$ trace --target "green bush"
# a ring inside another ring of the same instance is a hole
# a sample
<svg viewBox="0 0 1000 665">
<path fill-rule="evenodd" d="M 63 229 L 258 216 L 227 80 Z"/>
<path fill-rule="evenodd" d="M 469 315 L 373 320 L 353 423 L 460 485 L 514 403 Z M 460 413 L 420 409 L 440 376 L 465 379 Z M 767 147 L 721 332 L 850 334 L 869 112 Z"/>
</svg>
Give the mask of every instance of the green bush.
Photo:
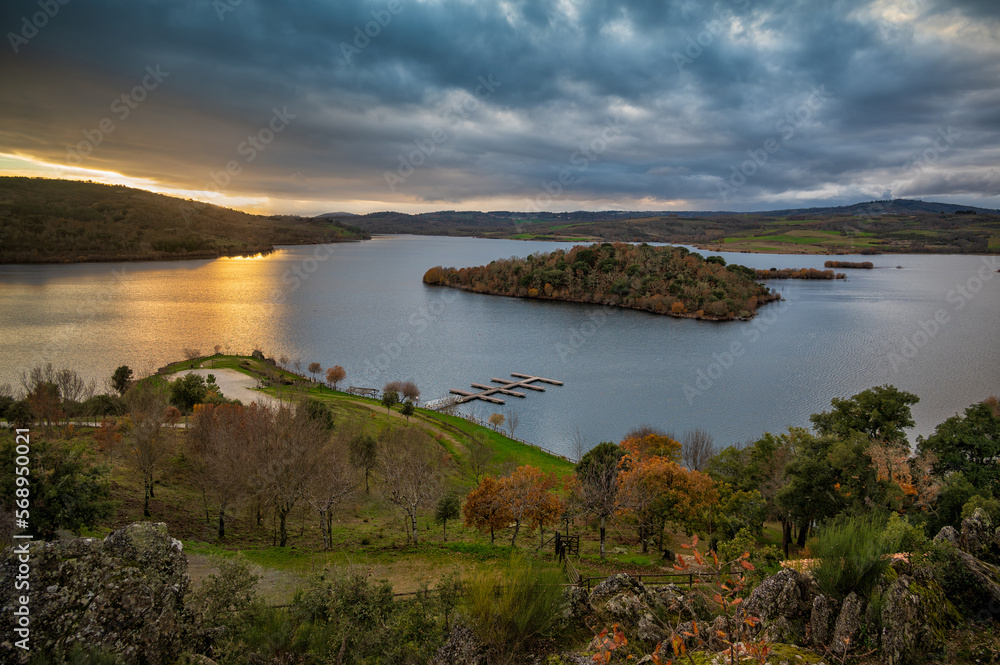
<svg viewBox="0 0 1000 665">
<path fill-rule="evenodd" d="M 853 592 L 866 599 L 891 566 L 890 554 L 899 551 L 898 534 L 886 529 L 885 521 L 870 515 L 857 516 L 843 516 L 829 522 L 821 528 L 817 537 L 810 542 L 809 549 L 820 562 L 812 571 L 823 594 L 840 599 Z"/>
<path fill-rule="evenodd" d="M 374 582 L 358 570 L 345 573 L 332 574 L 325 572 L 313 577 L 304 590 L 296 594 L 292 614 L 309 630 L 299 629 L 299 635 L 309 634 L 310 653 L 322 662 L 340 662 L 346 665 L 368 663 L 406 665 L 427 662 L 443 641 L 444 633 L 437 620 L 441 601 L 422 590 L 414 600 L 396 601 L 390 584 L 386 581 Z"/>
<path fill-rule="evenodd" d="M 219 572 L 208 576 L 200 587 L 193 595 L 193 607 L 199 613 L 201 622 L 208 626 L 233 626 L 243 623 L 259 613 L 263 608 L 263 602 L 258 594 L 258 582 L 262 577 L 252 572 L 250 565 L 241 554 L 233 558 L 220 558 L 217 563 Z"/>
<path fill-rule="evenodd" d="M 758 547 L 756 539 L 748 528 L 742 528 L 732 539 L 718 543 L 716 550 L 720 563 L 731 563 L 740 558 L 744 552 L 749 553 L 749 562 L 753 565 L 755 570 L 749 573 L 749 583 L 747 587 L 747 594 L 760 581 L 764 579 L 767 575 L 777 571 L 782 559 L 781 551 L 773 545 Z"/>
<path fill-rule="evenodd" d="M 922 525 L 911 524 L 907 518 L 894 513 L 890 517 L 885 529 L 885 538 L 898 544 L 898 551 L 905 552 L 914 552 L 924 548 L 928 540 Z"/>
<path fill-rule="evenodd" d="M 491 570 L 477 572 L 466 584 L 465 610 L 468 614 L 471 627 L 478 637 L 490 650 L 493 656 L 491 662 L 512 663 L 526 646 L 534 640 L 552 636 L 556 633 L 562 594 L 563 575 L 558 569 L 546 567 L 515 552 L 503 565 Z"/>
</svg>

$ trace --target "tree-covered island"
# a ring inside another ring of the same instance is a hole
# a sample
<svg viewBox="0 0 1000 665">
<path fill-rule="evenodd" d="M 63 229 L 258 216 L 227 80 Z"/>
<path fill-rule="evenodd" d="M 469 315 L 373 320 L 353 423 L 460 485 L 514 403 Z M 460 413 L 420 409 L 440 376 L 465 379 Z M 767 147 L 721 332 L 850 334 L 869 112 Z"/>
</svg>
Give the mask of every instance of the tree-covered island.
<svg viewBox="0 0 1000 665">
<path fill-rule="evenodd" d="M 704 257 L 683 247 L 640 245 L 621 243 L 601 243 L 548 253 L 536 253 L 527 257 L 496 260 L 485 266 L 456 269 L 438 266 L 427 270 L 423 279 L 424 283 L 447 286 L 488 294 L 602 304 L 637 309 L 679 317 L 715 320 L 750 319 L 761 304 L 781 299 L 780 295 L 755 281 L 755 271 L 742 265 L 726 265 L 725 260 L 717 256 Z"/>
</svg>

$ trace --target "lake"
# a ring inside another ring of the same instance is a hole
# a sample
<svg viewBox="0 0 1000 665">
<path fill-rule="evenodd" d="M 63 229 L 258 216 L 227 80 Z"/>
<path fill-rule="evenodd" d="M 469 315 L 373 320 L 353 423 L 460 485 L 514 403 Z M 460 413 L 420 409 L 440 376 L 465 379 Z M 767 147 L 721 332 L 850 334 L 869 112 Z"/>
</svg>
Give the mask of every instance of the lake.
<svg viewBox="0 0 1000 665">
<path fill-rule="evenodd" d="M 485 420 L 493 412 L 518 414 L 517 436 L 572 456 L 574 437 L 591 446 L 603 440 L 618 441 L 627 429 L 647 423 L 678 433 L 700 426 L 714 436 L 717 445 L 729 445 L 792 426 L 808 426 L 808 415 L 828 408 L 832 397 L 848 397 L 871 386 L 891 384 L 919 395 L 911 437 L 930 434 L 938 422 L 1000 390 L 1000 262 L 995 256 L 871 255 L 875 270 L 847 270 L 847 281 L 770 281 L 787 300 L 762 307 L 751 322 L 704 322 L 590 305 L 488 296 L 423 285 L 421 277 L 430 266 L 476 266 L 496 259 L 573 246 L 561 243 L 392 235 L 360 243 L 282 248 L 266 257 L 169 262 L 0 266 L 0 382 L 18 387 L 21 370 L 46 362 L 73 368 L 102 385 L 121 363 L 146 372 L 183 357 L 184 348 L 248 353 L 255 348 L 307 364 L 342 365 L 348 374 L 343 384 L 380 388 L 389 380 L 414 380 L 426 400 L 517 372 L 557 379 L 566 384 L 497 406 L 473 402 L 464 410 Z M 756 268 L 821 267 L 826 256 L 721 254 L 727 260 Z"/>
</svg>

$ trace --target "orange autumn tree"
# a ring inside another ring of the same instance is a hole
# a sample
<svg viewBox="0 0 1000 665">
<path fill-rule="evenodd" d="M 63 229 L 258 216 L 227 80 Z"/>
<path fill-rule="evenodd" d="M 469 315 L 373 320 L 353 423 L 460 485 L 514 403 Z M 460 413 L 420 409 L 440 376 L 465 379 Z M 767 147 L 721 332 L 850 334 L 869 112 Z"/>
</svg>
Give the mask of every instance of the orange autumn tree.
<svg viewBox="0 0 1000 665">
<path fill-rule="evenodd" d="M 516 538 L 522 524 L 532 529 L 556 522 L 563 509 L 562 501 L 552 491 L 557 482 L 554 474 L 545 474 L 532 466 L 519 467 L 509 476 L 497 479 L 486 475 L 467 496 L 463 509 L 465 525 L 483 531 L 489 530 L 492 544 L 495 539 L 495 531 L 514 525 L 511 546 L 516 544 Z"/>
<path fill-rule="evenodd" d="M 898 488 L 898 494 L 901 498 L 899 510 L 913 509 L 921 511 L 927 510 L 933 503 L 940 489 L 940 481 L 931 473 L 937 458 L 931 453 L 922 454 L 915 457 L 909 457 L 908 450 L 896 445 L 881 443 L 874 443 L 865 451 L 871 461 L 878 481 Z"/>
<path fill-rule="evenodd" d="M 502 481 L 490 476 L 484 476 L 479 483 L 466 497 L 463 509 L 465 526 L 475 528 L 481 531 L 490 531 L 491 545 L 495 542 L 495 531 L 505 528 L 511 523 L 512 519 L 507 505 L 502 496 L 504 490 Z"/>
<path fill-rule="evenodd" d="M 626 454 L 621 460 L 618 478 L 624 512 L 636 518 L 640 542 L 644 552 L 648 551 L 648 542 L 654 533 L 658 533 L 658 545 L 662 550 L 664 529 L 669 522 L 690 531 L 717 497 L 714 481 L 706 474 L 686 469 L 678 463 L 681 445 L 671 438 L 654 434 L 626 439 L 620 443 Z"/>
<path fill-rule="evenodd" d="M 546 474 L 528 464 L 517 468 L 511 475 L 500 480 L 504 487 L 502 494 L 504 502 L 507 506 L 514 528 L 511 543 L 513 548 L 521 525 L 525 524 L 532 529 L 542 527 L 547 524 L 554 523 L 563 511 L 563 503 L 552 491 L 557 483 L 555 474 Z"/>
</svg>

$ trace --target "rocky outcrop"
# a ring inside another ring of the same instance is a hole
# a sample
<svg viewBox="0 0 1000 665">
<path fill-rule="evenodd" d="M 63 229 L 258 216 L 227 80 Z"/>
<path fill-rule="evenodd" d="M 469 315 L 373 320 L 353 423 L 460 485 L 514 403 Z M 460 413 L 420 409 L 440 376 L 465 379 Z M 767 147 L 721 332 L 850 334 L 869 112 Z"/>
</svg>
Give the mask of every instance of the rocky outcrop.
<svg viewBox="0 0 1000 665">
<path fill-rule="evenodd" d="M 831 649 L 836 655 L 841 655 L 850 651 L 854 646 L 861 628 L 862 612 L 865 603 L 852 591 L 843 601 L 836 623 L 831 641 Z"/>
<path fill-rule="evenodd" d="M 802 643 L 805 639 L 812 610 L 813 600 L 819 592 L 811 576 L 792 569 L 784 569 L 762 581 L 753 591 L 743 607 L 743 611 L 748 615 L 756 618 L 764 631 L 763 637 L 769 640 L 791 643 Z"/>
<path fill-rule="evenodd" d="M 950 621 L 959 618 L 939 586 L 928 576 L 923 579 L 915 579 L 905 575 L 899 577 L 885 592 L 881 617 L 880 660 L 887 665 L 905 665 L 924 661 L 927 655 L 940 649 L 944 643 L 945 631 Z"/>
<path fill-rule="evenodd" d="M 118 655 L 124 662 L 157 665 L 171 663 L 177 658 L 183 644 L 187 621 L 183 601 L 189 585 L 186 560 L 181 543 L 168 535 L 165 524 L 138 523 L 116 531 L 103 540 L 90 538 L 52 542 L 32 542 L 5 550 L 0 561 L 0 631 L 6 640 L 0 646 L 0 662 L 17 662 L 17 650 L 8 636 L 14 636 L 13 613 L 22 595 L 28 595 L 30 615 L 30 645 L 33 653 L 55 654 L 78 645 Z M 15 588 L 20 568 L 24 563 L 30 568 L 29 589 Z"/>
<path fill-rule="evenodd" d="M 465 625 L 456 624 L 449 633 L 448 641 L 438 649 L 431 661 L 431 665 L 487 665 L 487 649 L 479 640 L 473 631 Z"/>
<path fill-rule="evenodd" d="M 834 602 L 825 595 L 820 594 L 814 598 L 810 617 L 811 638 L 813 645 L 822 648 L 829 644 L 831 637 L 830 629 L 835 610 Z"/>
<path fill-rule="evenodd" d="M 972 515 L 962 520 L 960 536 L 958 538 L 958 546 L 963 550 L 979 558 L 984 558 L 995 543 L 992 521 L 986 511 L 981 508 L 977 508 Z"/>
</svg>

